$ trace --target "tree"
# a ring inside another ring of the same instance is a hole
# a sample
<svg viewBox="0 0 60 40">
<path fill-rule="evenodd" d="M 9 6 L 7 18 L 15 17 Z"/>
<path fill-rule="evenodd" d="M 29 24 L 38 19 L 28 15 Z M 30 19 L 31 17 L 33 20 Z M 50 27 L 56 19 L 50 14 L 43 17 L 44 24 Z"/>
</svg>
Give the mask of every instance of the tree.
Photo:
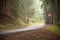
<svg viewBox="0 0 60 40">
<path fill-rule="evenodd" d="M 40 0 L 43 1 L 42 7 L 44 10 L 45 22 L 45 23 L 56 24 L 56 19 L 57 9 L 56 8 L 57 0 Z M 49 21 L 48 16 L 48 15 L 50 12 L 52 16 L 51 16 Z M 55 15 L 55 16 L 54 17 L 54 15 Z M 46 20 L 47 20 L 47 21 L 46 22 Z"/>
</svg>

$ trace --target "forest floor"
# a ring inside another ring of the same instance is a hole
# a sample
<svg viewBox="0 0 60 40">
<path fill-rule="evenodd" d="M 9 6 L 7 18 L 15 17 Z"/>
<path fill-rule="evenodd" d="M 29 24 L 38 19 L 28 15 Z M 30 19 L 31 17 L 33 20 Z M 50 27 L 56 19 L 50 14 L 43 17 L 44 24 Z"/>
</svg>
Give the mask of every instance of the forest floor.
<svg viewBox="0 0 60 40">
<path fill-rule="evenodd" d="M 60 35 L 58 34 L 59 33 L 56 26 L 51 26 L 51 25 L 48 25 L 42 28 L 36 29 L 35 30 L 29 30 L 29 31 L 14 32 L 16 33 L 4 34 L 4 35 L 0 35 L 0 40 L 60 40 Z M 58 32 L 58 33 L 57 32 Z"/>
</svg>

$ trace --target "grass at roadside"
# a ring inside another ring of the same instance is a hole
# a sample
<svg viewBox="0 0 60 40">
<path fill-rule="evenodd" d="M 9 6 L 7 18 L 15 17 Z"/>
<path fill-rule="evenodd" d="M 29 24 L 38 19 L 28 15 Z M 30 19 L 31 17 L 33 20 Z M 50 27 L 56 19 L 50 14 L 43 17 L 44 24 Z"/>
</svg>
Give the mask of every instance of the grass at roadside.
<svg viewBox="0 0 60 40">
<path fill-rule="evenodd" d="M 47 28 L 47 29 L 52 32 L 60 36 L 60 30 L 58 26 L 54 25 L 50 26 Z"/>
<path fill-rule="evenodd" d="M 30 25 L 37 25 L 44 24 L 44 21 L 38 21 L 34 22 L 30 21 L 29 24 Z"/>
<path fill-rule="evenodd" d="M 23 25 L 11 24 L 0 24 L 0 32 L 12 30 L 19 29 L 25 27 L 27 25 Z"/>
</svg>

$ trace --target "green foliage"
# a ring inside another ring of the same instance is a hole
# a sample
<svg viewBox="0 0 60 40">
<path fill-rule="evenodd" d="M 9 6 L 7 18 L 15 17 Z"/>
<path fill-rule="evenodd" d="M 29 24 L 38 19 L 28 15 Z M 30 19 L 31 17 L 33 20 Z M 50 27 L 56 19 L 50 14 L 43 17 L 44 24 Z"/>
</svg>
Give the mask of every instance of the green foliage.
<svg viewBox="0 0 60 40">
<path fill-rule="evenodd" d="M 38 21 L 37 20 L 33 18 L 32 19 L 31 17 L 30 22 L 34 23 Z"/>
<path fill-rule="evenodd" d="M 60 28 L 59 30 L 58 26 L 54 25 L 50 26 L 49 26 L 48 30 L 60 36 Z"/>
<path fill-rule="evenodd" d="M 18 24 L 21 26 L 26 26 L 28 24 L 25 24 L 20 18 L 17 23 Z"/>
<path fill-rule="evenodd" d="M 7 3 L 7 4 L 11 5 L 11 7 L 15 14 L 16 18 L 20 18 L 23 13 L 22 13 L 24 9 L 24 0 L 8 0 Z M 14 2 L 14 3 L 13 4 L 13 2 Z"/>
</svg>

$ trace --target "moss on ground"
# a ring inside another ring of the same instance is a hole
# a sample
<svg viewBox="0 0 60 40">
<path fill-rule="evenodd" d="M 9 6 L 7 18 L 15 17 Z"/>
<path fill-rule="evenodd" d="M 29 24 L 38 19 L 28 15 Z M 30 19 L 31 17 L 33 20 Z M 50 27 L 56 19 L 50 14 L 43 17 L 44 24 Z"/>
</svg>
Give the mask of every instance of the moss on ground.
<svg viewBox="0 0 60 40">
<path fill-rule="evenodd" d="M 47 28 L 47 29 L 52 32 L 60 36 L 60 30 L 58 26 L 54 25 L 50 26 Z"/>
<path fill-rule="evenodd" d="M 22 28 L 28 25 L 21 25 L 17 24 L 19 25 L 15 24 L 0 24 L 0 32 L 9 31 L 10 30 L 14 30 Z"/>
</svg>

